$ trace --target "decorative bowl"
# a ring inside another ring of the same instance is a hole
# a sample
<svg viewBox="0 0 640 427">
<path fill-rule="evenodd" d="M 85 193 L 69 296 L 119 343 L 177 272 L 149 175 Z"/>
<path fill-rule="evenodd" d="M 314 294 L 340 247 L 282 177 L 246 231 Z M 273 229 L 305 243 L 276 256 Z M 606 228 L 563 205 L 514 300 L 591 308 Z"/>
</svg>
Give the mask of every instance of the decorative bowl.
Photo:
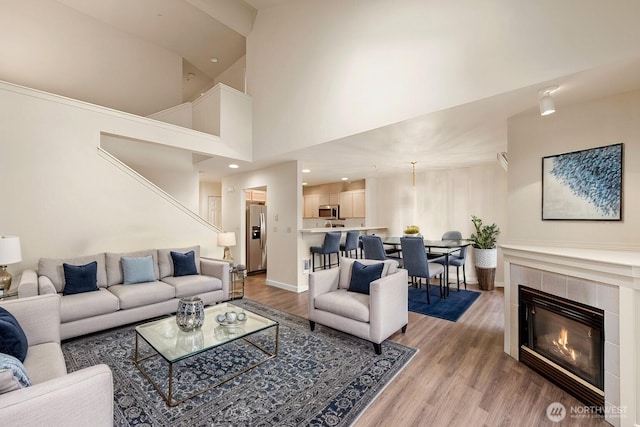
<svg viewBox="0 0 640 427">
<path fill-rule="evenodd" d="M 243 324 L 246 322 L 246 315 L 243 311 L 238 313 L 234 311 L 230 311 L 223 314 L 218 314 L 216 317 L 216 321 L 219 325 L 226 326 L 235 326 Z"/>
</svg>

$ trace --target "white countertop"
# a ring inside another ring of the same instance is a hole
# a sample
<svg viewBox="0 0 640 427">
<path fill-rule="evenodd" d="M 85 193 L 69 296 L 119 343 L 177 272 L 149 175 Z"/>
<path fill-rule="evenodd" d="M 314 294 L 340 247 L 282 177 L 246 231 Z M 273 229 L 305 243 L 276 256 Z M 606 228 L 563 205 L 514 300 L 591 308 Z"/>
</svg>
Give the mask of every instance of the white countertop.
<svg viewBox="0 0 640 427">
<path fill-rule="evenodd" d="M 354 231 L 385 230 L 389 227 L 374 226 L 369 227 L 334 227 L 336 228 L 323 227 L 303 229 L 300 229 L 300 232 L 305 233 L 323 233 L 341 231 L 339 232 Z"/>
</svg>

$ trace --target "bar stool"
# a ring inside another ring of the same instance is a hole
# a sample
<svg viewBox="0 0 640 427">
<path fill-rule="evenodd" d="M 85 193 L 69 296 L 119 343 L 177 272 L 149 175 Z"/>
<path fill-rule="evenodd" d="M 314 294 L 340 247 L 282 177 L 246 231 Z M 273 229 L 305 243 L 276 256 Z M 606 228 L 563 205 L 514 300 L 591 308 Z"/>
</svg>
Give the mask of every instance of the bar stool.
<svg viewBox="0 0 640 427">
<path fill-rule="evenodd" d="M 345 257 L 351 257 L 353 251 L 355 251 L 355 258 L 358 259 L 358 253 L 359 231 L 353 230 L 347 232 L 346 238 L 344 244 L 340 244 L 340 251 L 343 252 Z"/>
<path fill-rule="evenodd" d="M 327 256 L 328 258 L 328 265 L 331 269 L 331 254 L 337 254 L 338 261 L 337 265 L 339 266 L 339 259 L 341 232 L 326 232 L 322 247 L 316 246 L 311 247 L 310 251 L 312 255 L 312 271 L 316 271 L 315 264 L 315 255 L 317 254 L 322 255 L 322 268 L 327 269 Z"/>
</svg>

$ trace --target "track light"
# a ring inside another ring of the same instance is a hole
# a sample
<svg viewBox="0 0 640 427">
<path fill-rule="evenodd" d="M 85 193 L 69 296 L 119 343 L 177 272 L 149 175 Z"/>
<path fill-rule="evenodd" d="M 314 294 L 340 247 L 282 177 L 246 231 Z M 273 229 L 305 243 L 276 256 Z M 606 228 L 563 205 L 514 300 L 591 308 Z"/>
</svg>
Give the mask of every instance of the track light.
<svg viewBox="0 0 640 427">
<path fill-rule="evenodd" d="M 539 91 L 539 95 L 540 97 L 539 102 L 540 112 L 541 116 L 546 116 L 555 113 L 555 108 L 554 101 L 551 95 L 554 92 L 560 87 L 556 85 L 552 86 L 546 88 Z"/>
</svg>

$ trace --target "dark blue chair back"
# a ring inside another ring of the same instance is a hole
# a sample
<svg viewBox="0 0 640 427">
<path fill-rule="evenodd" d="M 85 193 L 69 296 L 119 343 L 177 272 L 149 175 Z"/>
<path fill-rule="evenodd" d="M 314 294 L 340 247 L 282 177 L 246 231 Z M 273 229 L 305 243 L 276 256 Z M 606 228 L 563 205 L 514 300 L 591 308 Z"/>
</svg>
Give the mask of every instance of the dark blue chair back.
<svg viewBox="0 0 640 427">
<path fill-rule="evenodd" d="M 442 240 L 461 240 L 462 236 L 461 232 L 457 231 L 446 231 L 442 236 Z"/>
<path fill-rule="evenodd" d="M 365 259 L 381 260 L 385 260 L 387 259 L 382 240 L 379 236 L 369 235 L 364 235 L 360 238 L 362 238 L 363 247 L 364 251 Z"/>
<path fill-rule="evenodd" d="M 353 230 L 347 232 L 344 248 L 346 252 L 347 251 L 356 250 L 358 247 L 358 243 L 360 231 Z"/>
<path fill-rule="evenodd" d="M 322 253 L 339 253 L 340 247 L 341 232 L 327 232 L 325 236 L 322 247 Z"/>
<path fill-rule="evenodd" d="M 419 277 L 430 278 L 427 258 L 423 239 L 419 237 L 400 237 L 404 268 L 407 270 L 410 277 Z"/>
</svg>

